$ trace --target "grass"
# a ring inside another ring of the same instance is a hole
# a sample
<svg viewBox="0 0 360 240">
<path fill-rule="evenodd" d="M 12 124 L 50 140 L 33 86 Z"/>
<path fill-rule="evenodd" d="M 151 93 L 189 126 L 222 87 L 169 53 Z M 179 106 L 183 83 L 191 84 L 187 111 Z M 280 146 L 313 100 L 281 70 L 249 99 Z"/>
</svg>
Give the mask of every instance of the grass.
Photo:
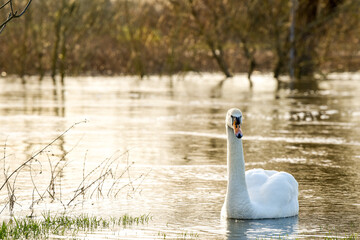
<svg viewBox="0 0 360 240">
<path fill-rule="evenodd" d="M 13 218 L 8 221 L 3 221 L 0 228 L 0 239 L 45 239 L 52 235 L 64 236 L 75 235 L 80 232 L 91 232 L 98 229 L 111 229 L 117 227 L 125 227 L 142 224 L 146 224 L 153 218 L 148 215 L 142 215 L 137 217 L 133 217 L 126 214 L 120 217 L 104 218 L 93 216 L 84 215 L 76 216 L 68 216 L 64 215 L 56 216 L 52 216 L 48 213 L 43 215 L 39 218 Z"/>
<path fill-rule="evenodd" d="M 6 191 L 7 198 L 5 200 L 4 205 L 0 210 L 0 215 L 8 207 L 11 218 L 10 220 L 0 222 L 0 239 L 45 239 L 55 236 L 74 236 L 80 233 L 88 233 L 97 230 L 112 229 L 122 227 L 124 228 L 135 225 L 146 224 L 153 218 L 148 215 L 143 215 L 136 217 L 130 216 L 126 214 L 120 217 L 105 218 L 86 215 L 73 216 L 68 214 L 70 208 L 73 209 L 80 203 L 93 197 L 100 198 L 116 198 L 121 195 L 122 190 L 128 188 L 128 195 L 136 192 L 147 174 L 142 174 L 137 178 L 130 177 L 129 169 L 133 164 L 128 162 L 128 151 L 123 152 L 117 151 L 111 156 L 102 161 L 94 167 L 86 171 L 86 162 L 87 154 L 85 155 L 82 169 L 78 169 L 82 173 L 82 177 L 77 184 L 75 181 L 70 188 L 67 194 L 63 194 L 62 178 L 64 170 L 71 162 L 67 157 L 68 155 L 75 147 L 65 152 L 60 156 L 53 154 L 51 150 L 52 145 L 61 139 L 72 129 L 86 120 L 72 125 L 60 135 L 55 138 L 14 169 L 10 171 L 10 167 L 6 164 L 7 156 L 7 144 L 5 140 L 4 147 L 3 157 L 0 161 L 3 161 L 3 176 L 4 180 L 0 182 L 0 191 Z M 23 205 L 24 199 L 20 198 L 19 184 L 21 185 L 20 177 L 24 179 L 30 178 L 33 187 L 28 188 L 29 194 L 32 198 L 29 205 L 30 213 L 25 217 L 14 217 L 15 210 L 15 206 L 21 206 L 22 210 L 27 208 Z M 41 206 L 41 204 L 46 202 L 57 203 L 65 209 L 63 215 L 51 215 L 49 212 L 38 217 L 34 217 L 34 209 L 35 205 Z M 120 168 L 122 160 L 126 160 L 126 165 L 124 169 Z M 123 181 L 124 178 L 128 178 L 128 183 Z M 45 183 L 39 185 L 40 179 Z"/>
</svg>

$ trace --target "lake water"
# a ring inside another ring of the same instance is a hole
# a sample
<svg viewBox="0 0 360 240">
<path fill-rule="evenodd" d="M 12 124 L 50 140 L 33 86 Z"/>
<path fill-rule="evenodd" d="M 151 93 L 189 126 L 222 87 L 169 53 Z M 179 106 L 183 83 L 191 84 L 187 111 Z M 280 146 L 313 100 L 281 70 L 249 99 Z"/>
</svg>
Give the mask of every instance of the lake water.
<svg viewBox="0 0 360 240">
<path fill-rule="evenodd" d="M 112 230 L 102 229 L 86 235 L 91 238 L 131 239 L 135 238 L 236 239 L 261 239 L 281 236 L 288 238 L 312 239 L 327 236 L 343 236 L 360 232 L 360 75 L 333 75 L 331 80 L 321 82 L 310 90 L 289 91 L 285 90 L 276 91 L 276 84 L 270 75 L 254 75 L 254 90 L 249 91 L 247 81 L 243 75 L 224 81 L 216 74 L 190 74 L 184 77 L 163 78 L 153 77 L 143 80 L 132 77 L 85 77 L 67 78 L 64 88 L 54 88 L 49 78 L 40 83 L 33 77 L 24 86 L 19 79 L 0 79 L 0 140 L 3 151 L 2 172 L 8 175 L 75 123 L 79 123 L 38 155 L 9 180 L 16 199 L 13 209 L 14 216 L 39 215 L 46 210 L 55 213 L 65 210 L 69 214 L 87 214 L 105 217 L 120 216 L 126 213 L 133 216 L 151 214 L 152 220 L 147 224 Z M 299 182 L 299 217 L 253 221 L 236 220 L 220 221 L 220 213 L 226 190 L 226 153 L 225 114 L 230 107 L 239 107 L 244 114 L 243 134 L 246 168 L 262 168 L 290 172 Z M 4 220 L 9 217 L 9 188 L 5 186 L 0 190 L 1 216 Z M 75 189 L 86 188 L 83 195 L 76 196 Z M 0 184 L 6 179 L 1 173 Z"/>
</svg>

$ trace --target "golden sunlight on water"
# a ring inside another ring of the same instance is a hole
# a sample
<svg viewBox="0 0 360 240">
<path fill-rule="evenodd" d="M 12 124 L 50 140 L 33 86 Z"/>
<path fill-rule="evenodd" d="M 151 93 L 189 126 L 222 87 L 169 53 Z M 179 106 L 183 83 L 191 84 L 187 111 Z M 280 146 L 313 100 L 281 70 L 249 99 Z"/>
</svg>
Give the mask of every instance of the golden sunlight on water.
<svg viewBox="0 0 360 240">
<path fill-rule="evenodd" d="M 222 81 L 221 77 L 213 74 L 195 75 L 173 79 L 153 77 L 144 80 L 128 77 L 88 77 L 68 78 L 64 89 L 54 89 L 50 80 L 46 79 L 40 84 L 34 79 L 24 86 L 19 79 L 0 79 L 0 100 L 0 136 L 3 150 L 2 169 L 7 176 L 30 157 L 36 155 L 20 172 L 9 180 L 16 200 L 12 212 L 17 216 L 39 215 L 44 211 L 60 212 L 65 210 L 74 214 L 85 213 L 104 217 L 119 216 L 126 213 L 132 215 L 151 214 L 152 220 L 145 225 L 133 226 L 127 229 L 103 230 L 87 235 L 92 237 L 137 238 L 176 238 L 188 233 L 195 238 L 208 239 L 247 239 L 286 236 L 293 238 L 309 238 L 324 236 L 330 232 L 343 236 L 359 231 L 360 198 L 360 82 L 356 79 L 340 79 L 338 75 L 332 80 L 319 83 L 319 88 L 303 91 L 276 90 L 275 82 L 267 75 L 254 76 L 254 91 L 249 91 L 245 77 L 238 76 L 230 80 Z M 299 183 L 300 213 L 298 217 L 286 219 L 255 221 L 220 221 L 220 212 L 226 189 L 226 140 L 224 122 L 226 110 L 235 106 L 242 110 L 245 118 L 243 126 L 246 169 L 260 168 L 291 172 Z M 0 192 L 2 207 L 1 216 L 5 219 L 9 217 L 10 197 L 8 188 L 3 187 Z M 59 136 L 57 140 L 37 156 L 37 152 Z M 81 121 L 64 135 L 60 136 L 69 127 Z M 3 183 L 6 177 L 2 174 L 0 179 Z"/>
</svg>

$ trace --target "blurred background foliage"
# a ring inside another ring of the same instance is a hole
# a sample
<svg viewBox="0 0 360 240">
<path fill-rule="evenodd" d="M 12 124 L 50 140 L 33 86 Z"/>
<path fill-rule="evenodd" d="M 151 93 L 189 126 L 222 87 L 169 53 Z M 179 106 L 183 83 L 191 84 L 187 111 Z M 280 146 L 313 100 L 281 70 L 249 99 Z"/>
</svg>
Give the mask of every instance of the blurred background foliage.
<svg viewBox="0 0 360 240">
<path fill-rule="evenodd" d="M 22 17 L 10 22 L 6 28 L 0 35 L 0 71 L 2 75 L 13 74 L 23 77 L 27 75 L 38 75 L 40 79 L 49 74 L 54 80 L 58 77 L 63 80 L 65 75 L 96 74 L 126 74 L 144 76 L 152 74 L 162 75 L 190 71 L 221 71 L 227 77 L 231 77 L 233 73 L 246 72 L 250 80 L 253 71 L 271 71 L 277 79 L 289 72 L 289 53 L 291 48 L 295 48 L 294 72 L 297 79 L 313 78 L 314 74 L 324 74 L 336 71 L 357 71 L 360 67 L 360 0 L 257 0 L 248 1 L 228 0 L 61 0 L 57 1 L 33 0 L 27 12 Z M 290 42 L 291 11 L 294 10 L 294 20 L 295 36 L 294 41 Z M 0 12 L 1 20 L 5 20 L 9 10 L 3 7 Z M 25 0 L 13 0 L 16 7 L 26 4 Z"/>
</svg>

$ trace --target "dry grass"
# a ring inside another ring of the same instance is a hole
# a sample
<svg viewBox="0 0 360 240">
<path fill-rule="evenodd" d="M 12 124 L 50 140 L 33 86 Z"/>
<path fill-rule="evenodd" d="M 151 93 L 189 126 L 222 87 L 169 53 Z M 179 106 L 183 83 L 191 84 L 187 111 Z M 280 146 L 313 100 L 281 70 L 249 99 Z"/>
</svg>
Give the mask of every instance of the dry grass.
<svg viewBox="0 0 360 240">
<path fill-rule="evenodd" d="M 10 216 L 14 216 L 15 207 L 20 204 L 24 204 L 24 201 L 20 201 L 19 195 L 24 196 L 31 196 L 31 200 L 27 199 L 26 203 L 30 206 L 21 205 L 21 209 L 30 209 L 28 217 L 34 217 L 34 207 L 43 203 L 51 202 L 63 207 L 64 213 L 70 208 L 74 208 L 88 199 L 97 198 L 116 198 L 120 196 L 121 190 L 126 189 L 132 192 L 136 192 L 147 174 L 139 174 L 141 176 L 131 177 L 130 170 L 134 163 L 129 161 L 129 151 L 122 152 L 118 151 L 87 171 L 87 153 L 85 154 L 82 165 L 82 169 L 70 170 L 75 174 L 82 173 L 78 175 L 79 182 L 72 182 L 64 187 L 63 173 L 72 162 L 68 158 L 69 153 L 73 151 L 74 147 L 60 157 L 56 157 L 51 151 L 51 147 L 71 130 L 78 125 L 87 122 L 83 121 L 74 124 L 14 169 L 10 171 L 6 166 L 7 152 L 6 141 L 4 145 L 3 166 L 3 170 L 4 180 L 0 187 L 0 191 L 6 191 L 6 196 L 4 206 L 0 211 L 0 215 L 8 208 Z M 21 190 L 21 194 L 18 192 L 21 187 L 19 176 L 23 176 L 29 173 L 32 186 Z"/>
</svg>

